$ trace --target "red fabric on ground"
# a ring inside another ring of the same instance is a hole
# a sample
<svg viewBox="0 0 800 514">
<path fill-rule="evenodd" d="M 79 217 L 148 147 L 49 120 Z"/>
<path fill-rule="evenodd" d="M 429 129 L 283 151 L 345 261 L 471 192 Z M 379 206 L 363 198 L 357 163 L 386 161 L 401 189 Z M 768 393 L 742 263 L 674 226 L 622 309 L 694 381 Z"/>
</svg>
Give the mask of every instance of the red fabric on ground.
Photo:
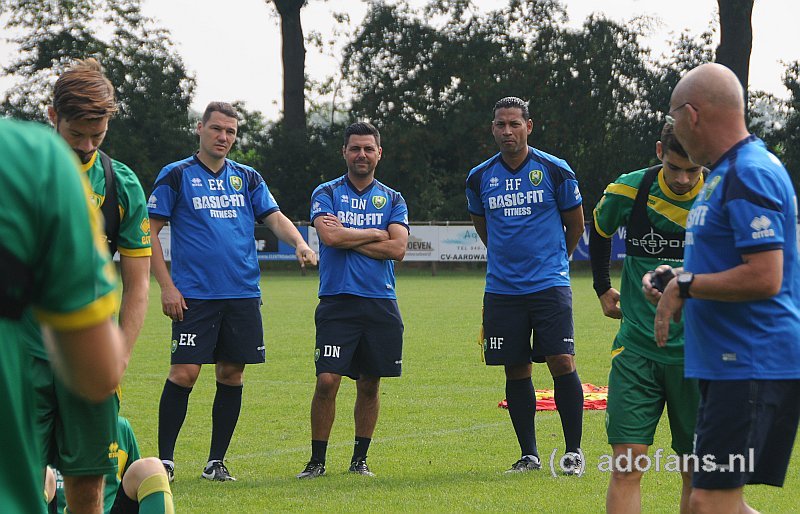
<svg viewBox="0 0 800 514">
<path fill-rule="evenodd" d="M 608 386 L 597 386 L 587 383 L 582 385 L 584 396 L 584 410 L 606 410 Z M 555 403 L 553 390 L 536 390 L 536 410 L 540 411 L 557 410 Z M 497 406 L 501 408 L 507 409 L 507 403 L 504 398 Z"/>
</svg>

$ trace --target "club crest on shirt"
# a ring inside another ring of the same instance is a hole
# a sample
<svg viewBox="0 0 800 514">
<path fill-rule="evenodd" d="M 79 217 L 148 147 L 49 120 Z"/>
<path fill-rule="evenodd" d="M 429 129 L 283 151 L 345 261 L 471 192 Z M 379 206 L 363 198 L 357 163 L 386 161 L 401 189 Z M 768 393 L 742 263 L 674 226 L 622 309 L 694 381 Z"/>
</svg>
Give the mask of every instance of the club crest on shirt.
<svg viewBox="0 0 800 514">
<path fill-rule="evenodd" d="M 372 202 L 375 208 L 380 209 L 382 209 L 385 205 L 387 201 L 386 197 L 382 196 L 373 196 L 372 198 Z"/>
<path fill-rule="evenodd" d="M 241 177 L 234 175 L 233 175 L 229 177 L 229 182 L 231 186 L 234 190 L 239 191 L 241 191 L 242 187 L 242 181 Z"/>
<path fill-rule="evenodd" d="M 315 350 L 314 356 L 314 360 L 316 363 L 319 359 L 320 355 L 320 349 L 318 348 L 316 349 Z"/>
<path fill-rule="evenodd" d="M 543 172 L 540 170 L 533 170 L 529 172 L 529 179 L 533 186 L 537 186 L 540 184 L 543 177 Z"/>
<path fill-rule="evenodd" d="M 95 209 L 99 209 L 101 207 L 104 200 L 104 197 L 93 192 L 89 195 L 89 202 Z"/>
</svg>

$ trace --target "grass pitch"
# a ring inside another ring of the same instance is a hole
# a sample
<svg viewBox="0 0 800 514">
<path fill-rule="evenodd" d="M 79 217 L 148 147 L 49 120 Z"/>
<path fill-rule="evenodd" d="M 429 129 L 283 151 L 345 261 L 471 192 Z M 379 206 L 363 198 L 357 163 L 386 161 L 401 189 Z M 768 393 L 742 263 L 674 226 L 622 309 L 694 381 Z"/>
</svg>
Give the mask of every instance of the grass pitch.
<svg viewBox="0 0 800 514">
<path fill-rule="evenodd" d="M 372 479 L 346 473 L 352 451 L 354 383 L 345 378 L 338 396 L 338 412 L 329 444 L 326 477 L 308 481 L 294 479 L 310 456 L 310 401 L 314 386 L 314 313 L 318 280 L 314 272 L 302 278 L 297 272 L 266 271 L 262 278 L 263 305 L 267 362 L 246 369 L 242 413 L 226 461 L 237 482 L 211 483 L 199 477 L 208 455 L 214 385 L 213 370 L 206 365 L 190 398 L 189 411 L 176 447 L 176 480 L 172 486 L 178 512 L 251 513 L 286 511 L 339 512 L 459 512 L 463 511 L 591 513 L 604 511 L 608 473 L 598 470 L 601 456 L 611 451 L 605 440 L 604 411 L 585 411 L 582 445 L 588 463 L 584 477 L 551 476 L 547 460 L 554 449 L 563 454 L 563 438 L 557 412 L 539 412 L 536 418 L 537 442 L 545 467 L 539 472 L 516 475 L 502 474 L 519 456 L 519 448 L 507 412 L 496 406 L 504 397 L 504 376 L 500 367 L 486 367 L 481 361 L 477 339 L 484 282 L 483 272 L 440 272 L 435 278 L 426 270 L 400 270 L 397 278 L 398 301 L 406 325 L 403 377 L 381 381 L 381 412 L 367 461 L 378 476 Z M 122 414 L 131 420 L 144 456 L 157 456 L 158 403 L 169 365 L 171 324 L 161 313 L 159 286 L 153 281 L 148 315 L 123 384 Z M 587 271 L 573 272 L 576 360 L 581 381 L 606 386 L 610 345 L 619 323 L 603 317 Z M 795 512 L 800 504 L 800 461 L 795 450 L 784 489 L 750 485 L 745 495 L 751 506 L 764 512 Z M 647 472 L 643 480 L 643 512 L 677 512 L 681 478 L 676 472 Z M 545 365 L 534 365 L 534 387 L 552 389 L 552 381 Z M 654 447 L 671 454 L 667 424 L 661 420 Z"/>
</svg>

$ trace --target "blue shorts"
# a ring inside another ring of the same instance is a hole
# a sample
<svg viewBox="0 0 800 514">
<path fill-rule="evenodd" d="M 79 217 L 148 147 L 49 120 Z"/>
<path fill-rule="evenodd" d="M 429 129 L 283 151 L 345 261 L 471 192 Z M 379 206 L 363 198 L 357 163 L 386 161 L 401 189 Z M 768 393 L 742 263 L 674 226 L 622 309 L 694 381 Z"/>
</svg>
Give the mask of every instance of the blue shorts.
<svg viewBox="0 0 800 514">
<path fill-rule="evenodd" d="M 781 487 L 784 482 L 800 418 L 800 380 L 699 380 L 701 399 L 698 413 L 695 437 L 695 454 L 699 461 L 699 467 L 692 477 L 692 487 L 702 489 L 733 489 L 749 484 L 766 484 Z"/>
<path fill-rule="evenodd" d="M 171 364 L 207 364 L 221 361 L 239 364 L 261 363 L 265 362 L 262 321 L 260 309 L 261 301 L 259 297 L 238 299 L 209 300 L 185 299 L 188 309 L 184 311 L 184 320 L 172 322 Z"/>
<path fill-rule="evenodd" d="M 572 288 L 560 286 L 525 295 L 503 295 L 486 292 L 484 296 L 483 319 L 483 340 L 485 361 L 487 365 L 516 365 L 534 362 L 544 362 L 547 356 L 567 354 L 574 355 L 574 331 L 572 313 Z"/>
<path fill-rule="evenodd" d="M 362 375 L 374 377 L 394 377 L 401 376 L 403 336 L 404 327 L 396 300 L 369 298 L 352 295 L 342 294 L 321 297 L 315 314 L 316 332 L 315 363 L 317 376 L 321 373 L 331 373 L 352 378 L 356 380 Z"/>
</svg>

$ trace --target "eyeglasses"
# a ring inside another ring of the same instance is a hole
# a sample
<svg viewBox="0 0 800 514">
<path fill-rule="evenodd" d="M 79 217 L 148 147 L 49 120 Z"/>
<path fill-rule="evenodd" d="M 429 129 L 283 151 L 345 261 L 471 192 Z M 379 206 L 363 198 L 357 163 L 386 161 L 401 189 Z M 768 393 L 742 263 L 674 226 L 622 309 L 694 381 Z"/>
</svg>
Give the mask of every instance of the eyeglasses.
<svg viewBox="0 0 800 514">
<path fill-rule="evenodd" d="M 685 102 L 685 103 L 679 106 L 672 110 L 665 116 L 665 120 L 667 124 L 674 125 L 675 123 L 675 118 L 671 115 L 681 109 L 687 105 L 697 112 L 699 112 L 699 110 L 689 102 Z"/>
</svg>

